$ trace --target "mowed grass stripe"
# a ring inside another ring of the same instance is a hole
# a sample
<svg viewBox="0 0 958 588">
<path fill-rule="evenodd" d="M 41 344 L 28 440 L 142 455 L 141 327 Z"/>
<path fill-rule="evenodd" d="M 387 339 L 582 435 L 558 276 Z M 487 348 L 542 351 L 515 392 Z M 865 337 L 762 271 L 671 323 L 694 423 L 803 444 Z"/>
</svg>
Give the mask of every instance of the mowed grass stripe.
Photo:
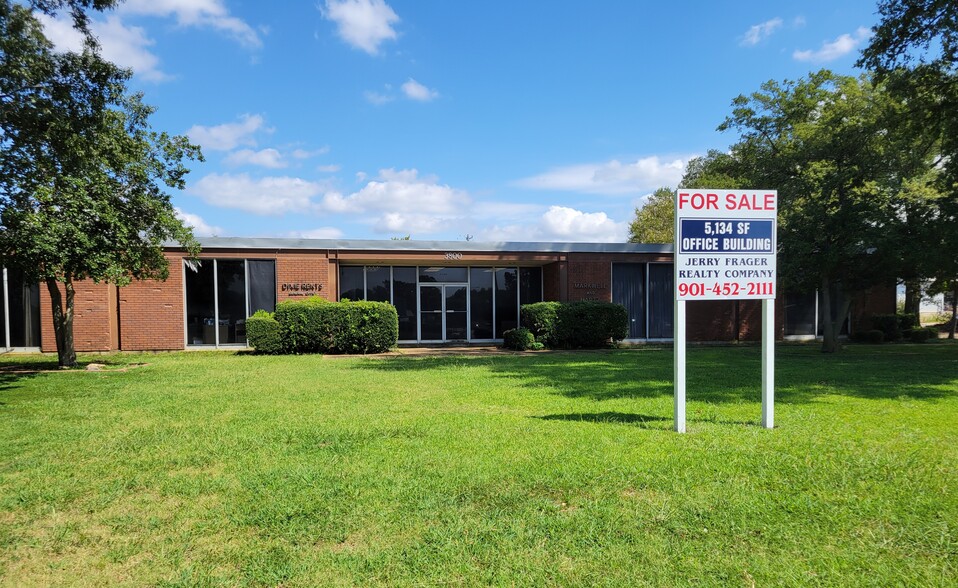
<svg viewBox="0 0 958 588">
<path fill-rule="evenodd" d="M 953 585 L 958 582 L 958 471 L 958 345 L 852 346 L 839 356 L 823 356 L 813 347 L 781 345 L 777 351 L 777 430 L 759 427 L 760 352 L 754 347 L 689 349 L 689 435 L 672 434 L 671 350 L 651 348 L 602 352 L 427 358 L 262 357 L 232 353 L 126 354 L 85 358 L 109 364 L 104 372 L 14 373 L 13 368 L 50 367 L 55 362 L 36 356 L 4 356 L 0 365 L 0 579 L 5 585 L 482 585 Z"/>
</svg>

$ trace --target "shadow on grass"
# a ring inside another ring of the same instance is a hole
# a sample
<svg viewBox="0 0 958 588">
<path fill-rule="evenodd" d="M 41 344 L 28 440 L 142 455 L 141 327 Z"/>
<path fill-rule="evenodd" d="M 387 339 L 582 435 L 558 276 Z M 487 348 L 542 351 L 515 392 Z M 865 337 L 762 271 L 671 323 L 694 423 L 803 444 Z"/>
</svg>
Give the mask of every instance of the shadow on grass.
<svg viewBox="0 0 958 588">
<path fill-rule="evenodd" d="M 600 413 L 571 413 L 557 414 L 529 417 L 541 420 L 576 422 L 585 422 L 603 424 L 622 424 L 636 426 L 643 429 L 658 430 L 671 430 L 675 417 L 617 412 L 602 412 Z M 702 418 L 698 419 L 688 418 L 687 422 L 702 422 L 761 427 L 760 423 L 756 421 L 737 420 L 714 418 Z"/>
<path fill-rule="evenodd" d="M 933 344 L 872 347 L 864 346 L 850 347 L 838 354 L 826 355 L 819 352 L 817 346 L 780 344 L 776 351 L 776 402 L 799 404 L 813 402 L 827 394 L 879 399 L 906 397 L 921 400 L 933 400 L 958 394 L 958 346 Z M 493 377 L 513 380 L 518 387 L 550 388 L 567 397 L 600 400 L 620 398 L 653 398 L 673 395 L 673 366 L 671 349 L 624 349 L 597 352 L 564 352 L 486 357 L 435 357 L 374 359 L 360 362 L 357 369 L 393 372 L 471 369 L 486 369 Z M 687 380 L 688 399 L 710 403 L 737 403 L 758 401 L 760 397 L 761 358 L 758 346 L 692 348 L 688 350 Z"/>
</svg>

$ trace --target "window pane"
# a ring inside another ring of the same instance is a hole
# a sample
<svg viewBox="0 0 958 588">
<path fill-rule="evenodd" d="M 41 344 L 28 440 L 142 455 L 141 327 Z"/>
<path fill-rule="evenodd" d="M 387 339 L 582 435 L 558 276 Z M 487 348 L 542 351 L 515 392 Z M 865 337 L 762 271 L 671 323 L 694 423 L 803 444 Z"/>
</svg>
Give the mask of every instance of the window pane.
<svg viewBox="0 0 958 588">
<path fill-rule="evenodd" d="M 467 267 L 421 267 L 419 278 L 420 282 L 460 282 L 465 283 L 467 280 Z"/>
<path fill-rule="evenodd" d="M 249 316 L 259 310 L 265 310 L 271 312 L 275 311 L 276 295 L 275 260 L 247 260 L 250 284 L 249 285 Z"/>
<path fill-rule="evenodd" d="M 513 329 L 518 326 L 518 277 L 516 268 L 505 268 L 495 270 L 495 306 L 496 310 L 495 329 L 495 338 L 501 338 L 506 330 Z"/>
<path fill-rule="evenodd" d="M 492 268 L 474 268 L 470 268 L 471 295 L 470 299 L 471 339 L 493 339 L 493 296 L 494 276 Z"/>
<path fill-rule="evenodd" d="M 393 303 L 397 310 L 399 321 L 399 340 L 412 341 L 417 340 L 417 318 L 416 281 L 417 271 L 415 267 L 393 267 Z"/>
<path fill-rule="evenodd" d="M 443 300 L 442 287 L 436 286 L 420 286 L 421 324 L 421 336 L 422 340 L 443 340 L 442 320 L 443 316 L 442 310 Z"/>
<path fill-rule="evenodd" d="M 816 295 L 813 291 L 803 294 L 786 293 L 784 311 L 785 316 L 784 335 L 789 336 L 816 336 Z"/>
<path fill-rule="evenodd" d="M 674 268 L 672 264 L 649 264 L 649 338 L 670 338 L 674 336 L 673 320 L 674 314 Z"/>
<path fill-rule="evenodd" d="M 366 300 L 382 302 L 390 302 L 390 267 L 387 266 L 383 267 L 367 266 L 365 269 L 366 275 Z"/>
<path fill-rule="evenodd" d="M 39 297 L 39 288 L 38 284 L 25 283 L 21 272 L 14 269 L 9 269 L 8 274 L 10 329 L 10 347 L 40 347 Z"/>
<path fill-rule="evenodd" d="M 218 309 L 219 315 L 218 319 L 219 339 L 220 344 L 246 343 L 246 320 L 247 316 L 246 289 L 246 269 L 244 260 L 217 260 Z"/>
<path fill-rule="evenodd" d="M 520 286 L 520 305 L 542 302 L 542 270 L 538 267 L 532 268 L 519 268 Z"/>
<path fill-rule="evenodd" d="M 467 290 L 466 286 L 444 286 L 446 328 L 445 339 L 450 340 L 463 340 L 467 339 L 467 316 L 466 307 Z"/>
<path fill-rule="evenodd" d="M 626 308 L 629 320 L 629 328 L 628 339 L 646 339 L 646 301 L 645 297 L 646 263 L 615 263 L 612 267 L 612 302 L 622 305 Z"/>
<path fill-rule="evenodd" d="M 213 259 L 205 259 L 196 262 L 199 266 L 194 269 L 187 265 L 185 271 L 187 330 L 187 345 L 215 345 L 214 291 L 213 278 Z"/>
<path fill-rule="evenodd" d="M 347 299 L 353 301 L 364 300 L 363 266 L 345 266 L 340 268 L 339 300 Z"/>
</svg>

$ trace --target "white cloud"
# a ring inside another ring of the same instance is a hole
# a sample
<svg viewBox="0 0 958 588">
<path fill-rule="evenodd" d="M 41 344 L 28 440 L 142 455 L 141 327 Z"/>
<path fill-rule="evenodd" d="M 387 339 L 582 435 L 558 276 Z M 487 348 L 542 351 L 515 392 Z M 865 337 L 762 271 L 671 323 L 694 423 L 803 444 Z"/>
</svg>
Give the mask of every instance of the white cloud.
<svg viewBox="0 0 958 588">
<path fill-rule="evenodd" d="M 259 47 L 263 45 L 258 33 L 247 23 L 229 13 L 222 0 L 127 0 L 119 5 L 119 10 L 123 13 L 163 17 L 175 17 L 179 26 L 187 27 L 212 28 L 228 35 L 248 47 Z"/>
<path fill-rule="evenodd" d="M 282 215 L 288 213 L 299 213 L 316 211 L 316 206 L 312 199 L 323 193 L 325 187 L 321 184 L 294 177 L 267 177 L 255 179 L 244 173 L 235 175 L 213 173 L 202 178 L 195 184 L 188 188 L 188 192 L 197 195 L 205 202 L 215 206 L 239 209 L 259 215 Z"/>
<path fill-rule="evenodd" d="M 263 128 L 264 120 L 262 116 L 245 114 L 241 118 L 240 122 L 229 123 L 208 127 L 199 125 L 195 125 L 186 132 L 190 140 L 201 145 L 204 149 L 216 151 L 225 151 L 234 149 L 240 145 L 255 146 L 255 141 L 251 135 Z"/>
<path fill-rule="evenodd" d="M 338 35 L 347 43 L 372 55 L 376 55 L 382 42 L 396 39 L 398 35 L 393 26 L 401 19 L 384 0 L 326 0 L 323 13 L 326 18 L 336 23 Z"/>
<path fill-rule="evenodd" d="M 307 150 L 299 148 L 292 151 L 291 155 L 296 159 L 306 159 L 326 154 L 330 152 L 330 147 L 325 146 L 315 150 Z"/>
<path fill-rule="evenodd" d="M 365 91 L 363 94 L 364 99 L 371 104 L 378 106 L 383 105 L 392 101 L 396 98 L 389 94 L 381 93 L 373 91 Z"/>
<path fill-rule="evenodd" d="M 416 169 L 405 170 L 383 169 L 376 180 L 369 181 L 362 189 L 347 196 L 334 192 L 327 193 L 323 199 L 323 207 L 329 212 L 364 212 L 375 211 L 384 212 L 442 214 L 459 214 L 472 202 L 465 192 L 438 183 L 437 177 L 429 176 L 420 178 Z"/>
<path fill-rule="evenodd" d="M 740 44 L 744 46 L 752 46 L 756 45 L 763 40 L 771 36 L 775 30 L 782 26 L 783 22 L 781 18 L 777 17 L 753 26 L 745 33 Z"/>
<path fill-rule="evenodd" d="M 850 53 L 871 36 L 871 30 L 865 27 L 860 27 L 855 31 L 854 35 L 844 34 L 838 37 L 835 41 L 823 43 L 822 47 L 818 51 L 806 50 L 796 50 L 793 54 L 793 58 L 799 61 L 822 62 L 832 61 Z"/>
<path fill-rule="evenodd" d="M 410 77 L 401 87 L 402 90 L 406 97 L 413 100 L 425 102 L 431 101 L 439 96 L 438 92 L 423 85 Z"/>
<path fill-rule="evenodd" d="M 116 15 L 111 15 L 104 21 L 93 20 L 90 24 L 91 31 L 98 38 L 102 54 L 105 59 L 122 67 L 132 69 L 136 75 L 153 82 L 168 81 L 172 77 L 159 68 L 159 58 L 147 49 L 155 43 L 147 35 L 143 28 L 132 26 L 125 26 Z M 78 52 L 83 51 L 83 36 L 73 26 L 72 20 L 68 19 L 63 20 L 50 17 L 41 13 L 36 15 L 44 27 L 44 32 L 58 50 Z"/>
<path fill-rule="evenodd" d="M 249 149 L 240 150 L 229 154 L 225 160 L 227 164 L 236 166 L 245 165 L 254 165 L 274 169 L 284 168 L 288 165 L 283 159 L 281 154 L 276 149 L 270 148 L 257 151 Z"/>
<path fill-rule="evenodd" d="M 551 206 L 544 214 L 532 224 L 515 224 L 502 227 L 495 226 L 480 233 L 480 240 L 497 241 L 556 241 L 589 242 L 624 242 L 628 234 L 628 223 L 615 221 L 602 212 L 589 213 L 563 206 Z"/>
<path fill-rule="evenodd" d="M 199 237 L 208 236 L 219 236 L 223 234 L 223 229 L 217 226 L 210 225 L 203 220 L 200 216 L 190 213 L 188 213 L 177 207 L 174 208 L 176 217 L 180 219 L 184 224 L 193 228 L 194 235 Z"/>
<path fill-rule="evenodd" d="M 317 166 L 317 171 L 324 173 L 335 173 L 341 170 L 341 165 L 337 164 L 331 164 L 325 165 Z"/>
<path fill-rule="evenodd" d="M 631 194 L 649 191 L 662 186 L 675 186 L 683 175 L 688 158 L 665 161 L 655 155 L 637 160 L 631 163 L 623 163 L 617 160 L 601 163 L 585 164 L 556 168 L 542 174 L 516 181 L 515 185 L 525 188 L 543 190 L 557 190 L 609 195 Z"/>
<path fill-rule="evenodd" d="M 285 234 L 286 236 L 291 238 L 314 239 L 339 239 L 343 237 L 343 231 L 334 227 L 318 227 L 320 228 L 302 231 L 293 231 Z"/>
</svg>

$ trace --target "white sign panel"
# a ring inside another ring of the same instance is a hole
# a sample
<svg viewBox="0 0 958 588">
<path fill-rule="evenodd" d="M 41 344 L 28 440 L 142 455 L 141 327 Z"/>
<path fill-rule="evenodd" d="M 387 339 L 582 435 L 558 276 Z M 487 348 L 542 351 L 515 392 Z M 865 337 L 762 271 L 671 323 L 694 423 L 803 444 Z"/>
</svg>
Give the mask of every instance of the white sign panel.
<svg viewBox="0 0 958 588">
<path fill-rule="evenodd" d="M 676 194 L 675 289 L 677 300 L 775 299 L 776 294 L 776 272 L 777 190 L 747 190 L 681 189 Z"/>
</svg>

